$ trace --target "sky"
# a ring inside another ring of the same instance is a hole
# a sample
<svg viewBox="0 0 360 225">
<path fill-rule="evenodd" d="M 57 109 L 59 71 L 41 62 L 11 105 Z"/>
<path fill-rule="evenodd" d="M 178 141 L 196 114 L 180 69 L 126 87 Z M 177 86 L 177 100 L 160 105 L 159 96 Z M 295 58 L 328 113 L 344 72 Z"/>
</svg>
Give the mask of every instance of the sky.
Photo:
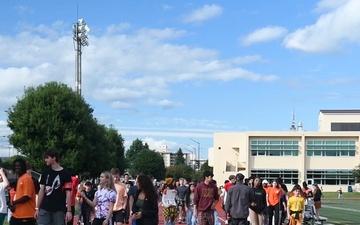
<svg viewBox="0 0 360 225">
<path fill-rule="evenodd" d="M 62 82 L 74 88 L 75 84 L 75 56 L 72 29 L 78 18 L 83 18 L 89 27 L 89 46 L 84 47 L 82 58 L 82 88 L 84 99 L 94 108 L 94 115 L 101 124 L 112 125 L 117 129 L 125 140 L 126 149 L 138 137 L 154 149 L 161 145 L 166 145 L 170 151 L 175 152 L 180 148 L 188 154 L 200 148 L 200 158 L 207 159 L 208 149 L 213 146 L 213 132 L 280 131 L 289 131 L 294 111 L 296 123 L 302 122 L 306 131 L 317 131 L 319 109 L 359 109 L 360 25 L 360 0 L 317 0 L 299 1 L 279 0 L 197 1 L 177 0 L 126 1 L 122 0 L 93 1 L 55 0 L 19 1 L 2 0 L 0 6 L 0 157 L 10 154 L 7 136 L 12 132 L 7 126 L 6 110 L 22 96 L 26 87 L 37 86 L 52 81 Z"/>
</svg>

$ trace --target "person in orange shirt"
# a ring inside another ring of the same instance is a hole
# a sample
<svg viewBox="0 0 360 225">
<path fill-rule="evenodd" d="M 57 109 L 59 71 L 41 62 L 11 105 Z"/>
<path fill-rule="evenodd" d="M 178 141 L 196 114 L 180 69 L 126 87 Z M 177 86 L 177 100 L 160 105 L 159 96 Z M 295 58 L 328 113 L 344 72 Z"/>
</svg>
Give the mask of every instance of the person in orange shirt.
<svg viewBox="0 0 360 225">
<path fill-rule="evenodd" d="M 34 217 L 35 211 L 36 198 L 35 187 L 32 179 L 30 175 L 26 172 L 27 168 L 25 160 L 20 158 L 16 158 L 18 159 L 14 160 L 13 167 L 14 172 L 19 176 L 16 187 L 16 194 L 13 201 L 9 203 L 9 209 L 13 212 L 10 221 L 10 225 L 26 224 L 27 225 L 35 225 L 36 221 Z"/>
<path fill-rule="evenodd" d="M 280 198 L 282 194 L 282 189 L 280 188 L 277 180 L 273 180 L 272 182 L 272 186 L 267 189 L 267 193 L 266 198 L 267 196 L 268 215 L 269 219 L 268 217 L 269 224 L 273 224 L 272 222 L 274 217 L 275 224 L 279 224 L 279 218 L 280 202 Z"/>
</svg>

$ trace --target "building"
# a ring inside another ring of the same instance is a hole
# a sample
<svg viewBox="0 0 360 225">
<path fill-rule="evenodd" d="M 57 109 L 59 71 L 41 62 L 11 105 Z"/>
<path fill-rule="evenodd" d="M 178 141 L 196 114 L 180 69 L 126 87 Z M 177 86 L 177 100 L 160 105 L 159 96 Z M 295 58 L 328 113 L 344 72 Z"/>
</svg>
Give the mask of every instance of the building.
<svg viewBox="0 0 360 225">
<path fill-rule="evenodd" d="M 342 187 L 343 190 L 348 190 L 349 186 L 354 185 L 353 170 L 360 162 L 360 110 L 320 110 L 318 117 L 319 118 L 318 131 L 304 131 L 301 122 L 296 129 L 294 114 L 290 131 L 280 132 L 276 131 L 262 132 L 214 133 L 214 145 L 209 151 L 209 165 L 213 166 L 215 178 L 219 181 L 223 181 L 228 179 L 229 175 L 241 172 L 247 177 L 251 175 L 270 180 L 282 177 L 284 181 L 288 186 L 297 183 L 301 183 L 304 181 L 317 183 L 326 191 L 334 191 Z"/>
<path fill-rule="evenodd" d="M 170 152 L 166 145 L 159 145 L 155 150 L 155 151 L 160 153 L 162 156 L 164 160 L 165 167 L 175 166 L 175 160 L 177 153 L 175 152 Z M 195 156 L 194 154 L 184 153 L 183 151 L 183 156 L 185 159 L 186 164 L 192 166 L 194 169 L 195 163 Z"/>
</svg>

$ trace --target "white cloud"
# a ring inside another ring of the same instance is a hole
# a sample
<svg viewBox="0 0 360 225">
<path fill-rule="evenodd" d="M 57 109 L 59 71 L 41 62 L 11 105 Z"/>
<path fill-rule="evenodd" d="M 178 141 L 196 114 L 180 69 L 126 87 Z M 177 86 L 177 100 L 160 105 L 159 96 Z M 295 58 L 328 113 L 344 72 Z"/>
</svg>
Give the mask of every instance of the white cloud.
<svg viewBox="0 0 360 225">
<path fill-rule="evenodd" d="M 172 101 L 167 99 L 158 100 L 154 99 L 149 99 L 148 102 L 151 105 L 159 106 L 165 109 L 173 108 L 174 107 L 178 106 L 182 106 L 182 104 L 177 102 Z"/>
<path fill-rule="evenodd" d="M 31 8 L 27 6 L 21 5 L 17 5 L 19 6 L 15 6 L 15 11 L 18 12 L 16 13 L 20 15 L 33 14 L 34 12 L 35 11 Z"/>
<path fill-rule="evenodd" d="M 322 0 L 318 2 L 315 9 L 315 12 L 320 12 L 318 13 L 325 12 L 331 10 L 333 10 L 345 4 L 351 0 Z"/>
<path fill-rule="evenodd" d="M 154 138 L 148 137 L 147 137 L 139 139 L 143 142 L 143 144 L 147 143 L 150 149 L 153 150 L 157 149 L 158 147 L 162 145 L 166 145 L 169 151 L 174 152 L 176 152 L 179 148 L 183 147 L 181 145 L 176 142 L 165 140 L 158 140 Z M 132 140 L 130 139 L 125 141 L 124 144 L 126 150 L 128 150 L 136 138 Z"/>
<path fill-rule="evenodd" d="M 283 36 L 287 33 L 287 30 L 285 28 L 277 26 L 270 26 L 264 28 L 258 29 L 254 31 L 250 34 L 240 39 L 242 45 L 247 46 L 255 44 L 261 42 L 265 42 L 273 40 L 279 38 Z"/>
<path fill-rule="evenodd" d="M 341 1 L 344 5 L 334 5 L 335 8 L 327 13 L 319 17 L 316 23 L 297 30 L 294 32 L 288 35 L 284 41 L 284 45 L 288 48 L 295 49 L 307 52 L 320 53 L 334 52 L 341 51 L 341 48 L 348 42 L 352 42 L 359 43 L 360 37 L 360 29 L 353 29 L 360 26 L 360 13 L 357 11 L 360 7 L 360 1 L 356 0 L 351 0 L 347 1 Z"/>
<path fill-rule="evenodd" d="M 0 120 L 0 143 L 5 144 L 3 143 L 7 143 L 7 136 L 12 133 L 10 129 L 7 126 L 7 121 L 3 120 Z"/>
<path fill-rule="evenodd" d="M 144 103 L 164 108 L 181 106 L 182 104 L 171 99 L 171 84 L 194 80 L 218 80 L 229 81 L 235 79 L 245 79 L 253 81 L 272 81 L 278 78 L 273 75 L 264 75 L 242 69 L 239 64 L 255 62 L 262 60 L 260 56 L 241 56 L 224 60 L 218 58 L 218 52 L 210 49 L 189 47 L 185 45 L 170 44 L 168 40 L 179 38 L 187 34 L 185 30 L 166 29 L 149 29 L 131 30 L 131 25 L 125 33 L 117 33 L 117 28 L 123 25 L 119 25 L 111 25 L 106 33 L 102 36 L 90 36 L 90 46 L 83 48 L 83 85 L 82 89 L 86 98 L 94 99 L 118 109 L 137 110 L 138 103 Z M 25 87 L 36 86 L 45 82 L 56 81 L 65 83 L 73 88 L 75 75 L 74 66 L 75 52 L 73 46 L 72 36 L 61 30 L 56 34 L 52 32 L 48 34 L 38 34 L 39 30 L 47 30 L 44 26 L 39 24 L 40 29 L 31 29 L 13 36 L 0 36 L 0 72 L 2 79 L 0 83 L 0 108 L 6 108 L 15 103 L 17 96 L 21 96 Z M 48 28 L 52 31 L 56 31 L 61 21 Z"/>
<path fill-rule="evenodd" d="M 183 18 L 183 22 L 186 23 L 197 23 L 205 21 L 221 15 L 223 11 L 223 8 L 215 4 L 211 4 L 213 5 L 205 5 L 201 8 L 193 11 L 188 15 L 187 15 Z"/>
</svg>

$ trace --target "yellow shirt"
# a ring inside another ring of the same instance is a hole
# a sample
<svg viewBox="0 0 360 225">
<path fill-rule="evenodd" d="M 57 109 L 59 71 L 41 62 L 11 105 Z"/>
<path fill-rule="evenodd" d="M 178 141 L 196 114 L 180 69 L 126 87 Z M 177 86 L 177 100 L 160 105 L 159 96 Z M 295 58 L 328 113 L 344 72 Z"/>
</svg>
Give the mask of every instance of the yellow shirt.
<svg viewBox="0 0 360 225">
<path fill-rule="evenodd" d="M 288 203 L 288 204 L 290 211 L 297 212 L 302 212 L 303 208 L 305 205 L 305 201 L 303 197 L 299 196 L 300 197 L 293 196 L 289 198 Z"/>
</svg>

